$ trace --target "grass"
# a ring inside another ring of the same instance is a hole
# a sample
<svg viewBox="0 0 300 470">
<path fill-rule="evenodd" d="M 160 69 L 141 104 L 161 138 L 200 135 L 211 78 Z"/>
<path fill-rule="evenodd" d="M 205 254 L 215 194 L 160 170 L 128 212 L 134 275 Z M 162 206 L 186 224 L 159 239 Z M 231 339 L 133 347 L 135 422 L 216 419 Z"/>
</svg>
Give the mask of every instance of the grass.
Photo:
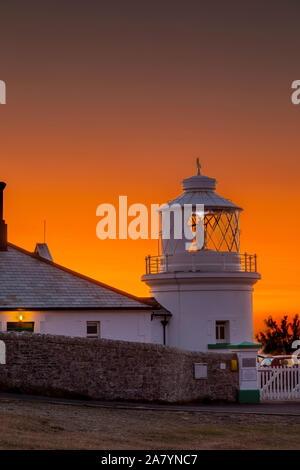
<svg viewBox="0 0 300 470">
<path fill-rule="evenodd" d="M 124 410 L 79 406 L 7 400 L 0 400 L 0 449 L 147 449 L 200 449 L 300 449 L 300 417 L 290 417 L 234 414 L 161 411 Z"/>
</svg>

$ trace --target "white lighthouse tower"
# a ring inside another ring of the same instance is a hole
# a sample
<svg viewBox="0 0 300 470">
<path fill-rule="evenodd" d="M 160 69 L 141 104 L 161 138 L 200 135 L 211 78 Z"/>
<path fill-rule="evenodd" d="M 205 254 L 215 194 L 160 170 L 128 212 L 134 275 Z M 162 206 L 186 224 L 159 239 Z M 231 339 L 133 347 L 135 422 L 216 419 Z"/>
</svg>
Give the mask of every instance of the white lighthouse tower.
<svg viewBox="0 0 300 470">
<path fill-rule="evenodd" d="M 257 269 L 257 255 L 240 254 L 239 216 L 242 208 L 215 193 L 216 179 L 201 175 L 199 163 L 197 159 L 198 174 L 183 180 L 183 193 L 172 201 L 160 211 L 162 216 L 165 210 L 170 212 L 170 236 L 166 239 L 164 231 L 161 235 L 161 254 L 157 256 L 147 256 L 146 261 L 146 273 L 142 279 L 151 288 L 151 293 L 159 303 L 171 312 L 172 316 L 166 328 L 166 345 L 194 351 L 225 350 L 258 349 L 253 342 L 253 309 L 252 302 L 253 286 L 260 278 Z M 175 230 L 176 218 L 186 219 L 183 208 L 187 205 L 192 208 L 191 216 L 187 223 L 196 234 L 197 224 L 202 224 L 204 237 L 200 247 L 186 238 L 183 228 L 180 238 Z M 203 207 L 203 213 L 198 211 L 198 207 Z"/>
</svg>

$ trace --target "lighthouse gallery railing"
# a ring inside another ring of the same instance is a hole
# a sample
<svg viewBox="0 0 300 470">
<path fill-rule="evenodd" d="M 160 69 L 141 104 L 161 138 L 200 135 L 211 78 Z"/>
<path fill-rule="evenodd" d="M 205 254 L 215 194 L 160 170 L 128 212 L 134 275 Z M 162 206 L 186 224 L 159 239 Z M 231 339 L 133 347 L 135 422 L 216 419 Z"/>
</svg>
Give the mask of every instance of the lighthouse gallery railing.
<svg viewBox="0 0 300 470">
<path fill-rule="evenodd" d="M 152 256 L 148 255 L 145 259 L 146 263 L 146 274 L 152 274 L 165 273 L 169 272 L 169 265 L 173 256 L 171 255 Z M 251 255 L 246 253 L 238 255 L 240 256 L 240 262 L 239 269 L 234 271 L 246 272 L 253 273 L 257 273 L 257 255 L 255 254 Z M 233 270 L 231 265 L 226 266 L 226 261 L 223 266 L 223 269 L 228 272 Z"/>
</svg>

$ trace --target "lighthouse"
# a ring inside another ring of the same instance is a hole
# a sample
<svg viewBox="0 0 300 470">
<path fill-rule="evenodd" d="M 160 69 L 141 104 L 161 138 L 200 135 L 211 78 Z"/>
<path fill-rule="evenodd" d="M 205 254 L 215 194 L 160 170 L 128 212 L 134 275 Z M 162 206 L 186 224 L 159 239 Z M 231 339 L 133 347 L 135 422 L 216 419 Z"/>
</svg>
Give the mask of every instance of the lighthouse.
<svg viewBox="0 0 300 470">
<path fill-rule="evenodd" d="M 203 175 L 197 158 L 197 174 L 183 180 L 183 193 L 160 209 L 161 228 L 160 237 L 161 252 L 156 256 L 146 256 L 146 274 L 141 278 L 149 287 L 153 297 L 173 315 L 165 327 L 166 344 L 172 346 L 192 351 L 208 351 L 221 352 L 245 349 L 257 349 L 257 345 L 253 343 L 253 286 L 260 278 L 257 268 L 257 256 L 240 252 L 240 228 L 239 221 L 242 208 L 216 193 L 216 179 Z M 195 237 L 187 237 L 186 224 Z M 169 216 L 168 231 L 162 226 Z M 198 244 L 196 238 L 197 234 L 201 235 Z M 190 212 L 186 215 L 186 206 Z M 178 230 L 178 221 L 182 223 Z"/>
</svg>

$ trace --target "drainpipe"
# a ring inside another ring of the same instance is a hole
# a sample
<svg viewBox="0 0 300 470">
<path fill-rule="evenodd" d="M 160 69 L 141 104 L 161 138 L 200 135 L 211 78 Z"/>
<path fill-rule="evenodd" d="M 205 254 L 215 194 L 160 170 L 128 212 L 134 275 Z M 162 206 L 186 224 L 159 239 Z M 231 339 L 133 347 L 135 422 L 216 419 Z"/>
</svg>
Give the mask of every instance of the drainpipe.
<svg viewBox="0 0 300 470">
<path fill-rule="evenodd" d="M 153 320 L 156 316 L 163 317 L 163 320 L 161 320 L 161 323 L 163 327 L 163 345 L 166 345 L 166 327 L 168 324 L 169 320 L 167 319 L 169 315 L 163 314 L 156 314 L 153 312 L 152 311 L 151 317 L 151 321 L 153 321 Z"/>
<path fill-rule="evenodd" d="M 165 315 L 163 320 L 161 320 L 161 323 L 163 327 L 163 345 L 166 345 L 166 327 L 168 324 L 167 316 Z"/>
</svg>

